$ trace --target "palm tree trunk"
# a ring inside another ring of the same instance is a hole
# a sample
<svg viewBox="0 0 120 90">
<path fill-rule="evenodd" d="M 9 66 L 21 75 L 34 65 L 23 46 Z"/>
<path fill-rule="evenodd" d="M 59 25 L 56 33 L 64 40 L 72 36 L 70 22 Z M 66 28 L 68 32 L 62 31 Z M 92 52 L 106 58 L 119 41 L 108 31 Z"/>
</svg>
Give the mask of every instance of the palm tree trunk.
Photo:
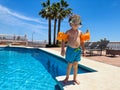
<svg viewBox="0 0 120 90">
<path fill-rule="evenodd" d="M 54 19 L 54 34 L 53 43 L 55 46 L 56 42 L 56 27 L 57 19 Z"/>
<path fill-rule="evenodd" d="M 59 18 L 58 21 L 58 29 L 57 36 L 60 31 L 61 22 L 61 18 Z M 56 43 L 58 46 L 58 39 Z"/>
<path fill-rule="evenodd" d="M 48 23 L 48 44 L 51 45 L 51 18 L 49 18 Z"/>
</svg>

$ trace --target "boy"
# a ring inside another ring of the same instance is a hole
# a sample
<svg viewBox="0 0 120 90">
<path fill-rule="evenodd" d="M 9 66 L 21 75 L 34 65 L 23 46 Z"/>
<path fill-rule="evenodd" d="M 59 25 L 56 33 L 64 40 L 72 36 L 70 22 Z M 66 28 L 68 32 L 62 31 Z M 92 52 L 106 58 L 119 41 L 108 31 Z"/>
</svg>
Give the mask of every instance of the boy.
<svg viewBox="0 0 120 90">
<path fill-rule="evenodd" d="M 84 42 L 81 42 L 80 40 L 80 36 L 82 33 L 82 32 L 78 30 L 78 28 L 81 24 L 80 16 L 76 15 L 72 15 L 69 19 L 69 24 L 70 22 L 71 29 L 66 32 L 67 36 L 68 34 L 68 39 L 66 53 L 66 58 L 65 56 L 67 63 L 68 61 L 68 65 L 66 74 L 66 78 L 64 79 L 64 83 L 66 84 L 69 78 L 69 75 L 72 67 L 72 65 L 74 69 L 74 73 L 73 80 L 74 82 L 79 85 L 81 83 L 75 78 L 77 77 L 78 65 L 78 61 L 80 61 L 81 50 L 80 46 L 82 46 L 83 53 L 84 51 Z M 62 41 L 61 54 L 63 57 L 65 54 L 65 48 L 64 50 L 65 43 L 66 42 Z"/>
</svg>

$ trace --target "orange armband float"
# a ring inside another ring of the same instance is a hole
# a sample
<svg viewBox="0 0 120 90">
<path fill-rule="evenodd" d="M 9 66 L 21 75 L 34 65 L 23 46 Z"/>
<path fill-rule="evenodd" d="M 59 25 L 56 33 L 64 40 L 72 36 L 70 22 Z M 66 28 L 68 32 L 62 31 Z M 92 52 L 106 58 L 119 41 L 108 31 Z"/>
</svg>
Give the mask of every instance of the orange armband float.
<svg viewBox="0 0 120 90">
<path fill-rule="evenodd" d="M 63 32 L 59 32 L 57 38 L 57 40 L 62 41 L 62 40 L 66 42 L 67 40 L 68 42 L 68 35 Z"/>
<path fill-rule="evenodd" d="M 89 40 L 90 40 L 90 33 L 87 31 L 86 33 L 81 35 L 80 38 L 81 41 L 83 42 Z"/>
</svg>

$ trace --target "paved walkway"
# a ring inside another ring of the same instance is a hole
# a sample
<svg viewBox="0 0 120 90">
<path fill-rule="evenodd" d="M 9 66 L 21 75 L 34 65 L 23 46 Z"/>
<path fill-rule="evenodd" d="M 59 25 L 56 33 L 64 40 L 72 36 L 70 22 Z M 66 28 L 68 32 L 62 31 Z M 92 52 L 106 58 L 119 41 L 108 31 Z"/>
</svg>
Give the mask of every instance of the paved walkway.
<svg viewBox="0 0 120 90">
<path fill-rule="evenodd" d="M 96 72 L 82 74 L 78 74 L 78 80 L 80 80 L 80 85 L 77 85 L 72 82 L 71 81 L 73 77 L 73 75 L 70 75 L 70 78 L 68 84 L 65 85 L 61 82 L 64 80 L 65 76 L 60 76 L 55 78 L 62 84 L 62 85 L 64 89 L 65 90 L 120 90 L 120 68 L 118 67 L 107 64 L 102 63 L 92 60 L 90 60 L 86 58 L 82 58 L 82 60 L 78 63 L 88 67 L 93 69 L 98 71 Z M 43 48 L 42 49 L 50 52 L 61 57 L 63 56 L 60 56 L 60 52 L 59 52 L 55 50 Z"/>
</svg>

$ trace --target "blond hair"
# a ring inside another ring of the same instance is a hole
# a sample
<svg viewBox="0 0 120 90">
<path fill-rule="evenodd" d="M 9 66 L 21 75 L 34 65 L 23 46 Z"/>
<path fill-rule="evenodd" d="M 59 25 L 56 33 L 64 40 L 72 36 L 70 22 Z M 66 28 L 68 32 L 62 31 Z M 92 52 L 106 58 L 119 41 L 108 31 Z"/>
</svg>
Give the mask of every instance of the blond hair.
<svg viewBox="0 0 120 90">
<path fill-rule="evenodd" d="M 82 25 L 81 22 L 80 16 L 75 14 L 69 17 L 69 23 L 72 24 L 77 24 Z"/>
</svg>

